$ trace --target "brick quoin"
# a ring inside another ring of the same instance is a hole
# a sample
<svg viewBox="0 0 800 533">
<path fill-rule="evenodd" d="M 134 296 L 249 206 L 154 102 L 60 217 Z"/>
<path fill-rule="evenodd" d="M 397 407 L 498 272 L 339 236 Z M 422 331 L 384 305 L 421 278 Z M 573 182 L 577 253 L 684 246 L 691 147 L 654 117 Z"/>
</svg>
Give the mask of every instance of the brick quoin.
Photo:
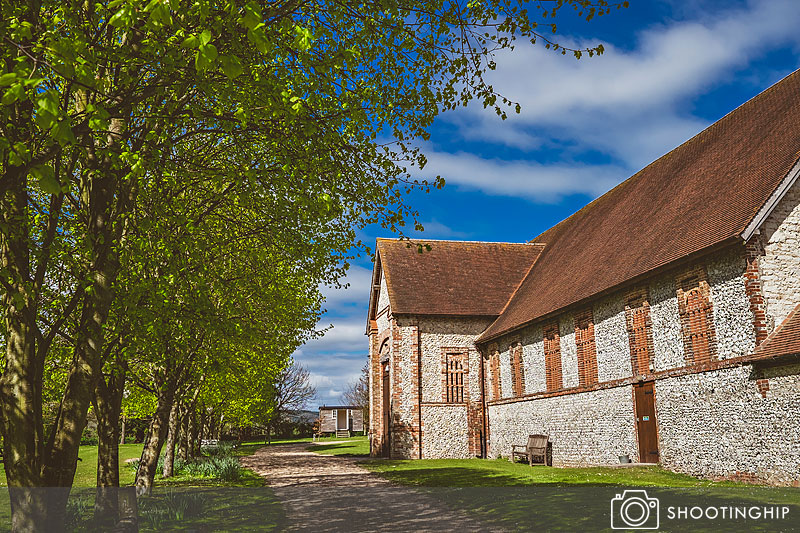
<svg viewBox="0 0 800 533">
<path fill-rule="evenodd" d="M 632 367 L 634 374 L 648 374 L 651 370 L 651 363 L 654 352 L 651 317 L 648 292 L 646 288 L 641 288 L 630 291 L 626 299 L 625 315 L 629 341 Z"/>
<path fill-rule="evenodd" d="M 769 379 L 763 378 L 756 380 L 757 385 L 758 389 L 764 399 L 767 397 L 767 394 L 770 389 L 769 384 Z"/>
<path fill-rule="evenodd" d="M 745 289 L 753 316 L 753 320 L 755 331 L 756 345 L 760 345 L 767 337 L 769 333 L 769 328 L 766 309 L 766 302 L 763 294 L 760 267 L 760 257 L 765 255 L 761 234 L 756 234 L 747 243 L 745 247 L 746 270 L 744 275 Z"/>
</svg>

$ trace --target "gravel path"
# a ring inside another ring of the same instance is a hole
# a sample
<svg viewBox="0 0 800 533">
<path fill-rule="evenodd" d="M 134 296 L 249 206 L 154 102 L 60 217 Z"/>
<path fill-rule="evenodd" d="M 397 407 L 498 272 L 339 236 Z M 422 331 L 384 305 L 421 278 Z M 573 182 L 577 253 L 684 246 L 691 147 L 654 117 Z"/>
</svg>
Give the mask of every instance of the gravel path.
<svg viewBox="0 0 800 533">
<path fill-rule="evenodd" d="M 357 458 L 317 454 L 307 450 L 307 443 L 268 446 L 260 449 L 253 455 L 241 458 L 242 464 L 265 478 L 285 507 L 290 523 L 288 530 L 325 532 L 342 531 L 412 531 L 416 532 L 439 531 L 502 531 L 462 512 L 451 509 L 435 498 L 406 487 L 394 484 L 356 464 Z"/>
</svg>

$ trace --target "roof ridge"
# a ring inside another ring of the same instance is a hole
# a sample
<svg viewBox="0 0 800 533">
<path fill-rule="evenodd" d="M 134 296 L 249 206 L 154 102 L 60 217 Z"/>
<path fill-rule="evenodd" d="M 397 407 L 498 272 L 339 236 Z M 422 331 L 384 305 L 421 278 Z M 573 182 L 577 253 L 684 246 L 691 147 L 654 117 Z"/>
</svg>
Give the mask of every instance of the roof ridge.
<svg viewBox="0 0 800 533">
<path fill-rule="evenodd" d="M 471 240 L 438 239 L 417 238 L 415 239 L 410 238 L 406 241 L 402 239 L 398 239 L 382 237 L 376 237 L 377 241 L 397 242 L 411 242 L 415 241 L 426 242 L 438 242 L 464 244 L 490 244 L 513 245 L 527 246 L 534 245 L 539 245 L 543 243 L 529 242 L 531 241 L 522 242 L 487 241 Z"/>
</svg>

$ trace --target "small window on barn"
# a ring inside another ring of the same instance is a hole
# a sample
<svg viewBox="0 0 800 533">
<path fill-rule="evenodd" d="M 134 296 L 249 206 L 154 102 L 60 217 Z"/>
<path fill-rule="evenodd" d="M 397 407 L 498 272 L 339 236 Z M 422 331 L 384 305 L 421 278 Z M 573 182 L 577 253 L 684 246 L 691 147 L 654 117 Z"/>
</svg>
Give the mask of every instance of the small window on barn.
<svg viewBox="0 0 800 533">
<path fill-rule="evenodd" d="M 544 349 L 546 373 L 546 383 L 548 392 L 563 388 L 559 329 L 557 321 L 553 321 L 545 325 L 543 329 L 544 343 Z"/>
<path fill-rule="evenodd" d="M 522 346 L 520 343 L 516 343 L 510 347 L 511 357 L 511 366 L 512 388 L 515 396 L 520 396 L 524 395 L 525 391 L 524 371 L 522 357 Z"/>
<path fill-rule="evenodd" d="M 445 350 L 443 353 L 443 401 L 447 403 L 464 403 L 467 399 L 468 352 L 467 350 L 461 351 Z"/>
<path fill-rule="evenodd" d="M 626 324 L 629 341 L 632 369 L 634 375 L 646 374 L 652 371 L 651 365 L 654 353 L 652 326 L 648 293 L 646 289 L 633 290 L 627 297 L 625 310 Z"/>
<path fill-rule="evenodd" d="M 594 330 L 593 314 L 591 308 L 575 315 L 575 339 L 577 351 L 579 386 L 588 386 L 598 383 L 598 371 Z"/>
<path fill-rule="evenodd" d="M 712 305 L 710 295 L 710 288 L 705 270 L 701 267 L 692 270 L 677 279 L 677 295 L 685 352 L 685 360 L 687 365 L 708 363 L 716 356 L 716 344 Z"/>
</svg>

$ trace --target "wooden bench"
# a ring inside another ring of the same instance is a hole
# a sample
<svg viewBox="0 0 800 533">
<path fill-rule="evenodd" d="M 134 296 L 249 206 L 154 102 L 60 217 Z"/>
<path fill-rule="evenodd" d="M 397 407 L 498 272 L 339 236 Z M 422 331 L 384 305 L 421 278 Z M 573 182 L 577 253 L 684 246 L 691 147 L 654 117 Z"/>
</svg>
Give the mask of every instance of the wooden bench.
<svg viewBox="0 0 800 533">
<path fill-rule="evenodd" d="M 545 435 L 529 435 L 527 444 L 523 445 L 512 445 L 512 454 L 511 461 L 514 463 L 517 457 L 527 458 L 531 467 L 534 463 L 547 465 L 547 451 L 549 440 L 549 436 Z"/>
</svg>

